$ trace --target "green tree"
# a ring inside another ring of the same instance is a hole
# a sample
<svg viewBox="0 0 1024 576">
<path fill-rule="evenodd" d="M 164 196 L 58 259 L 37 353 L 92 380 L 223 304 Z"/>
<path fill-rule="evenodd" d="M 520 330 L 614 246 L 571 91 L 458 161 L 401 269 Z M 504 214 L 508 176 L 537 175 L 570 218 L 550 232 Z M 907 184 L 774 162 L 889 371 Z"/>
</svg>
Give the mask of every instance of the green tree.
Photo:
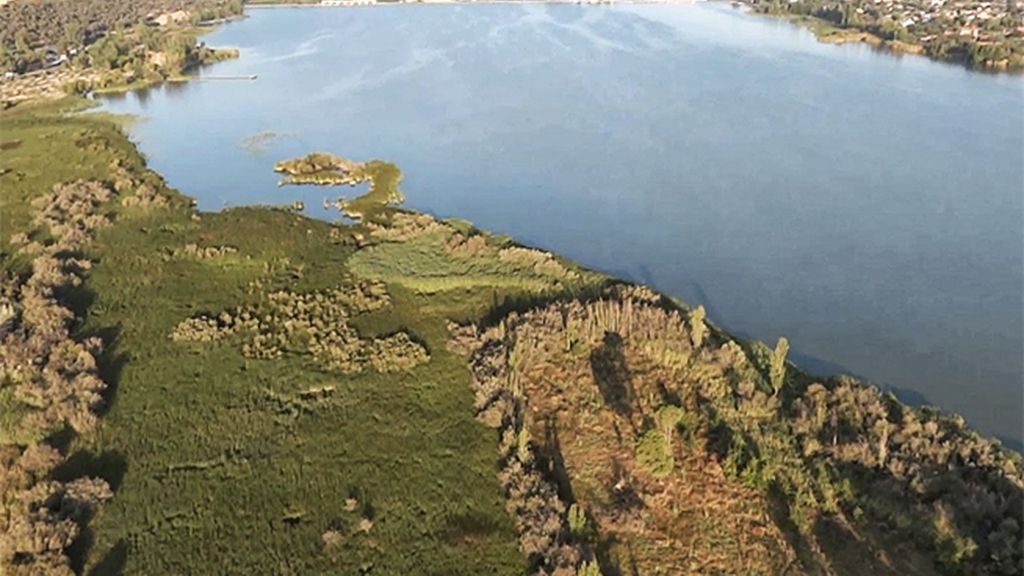
<svg viewBox="0 0 1024 576">
<path fill-rule="evenodd" d="M 691 337 L 694 348 L 700 348 L 703 343 L 707 333 L 707 327 L 705 321 L 706 313 L 703 306 L 699 306 L 691 312 L 690 319 Z"/>
<path fill-rule="evenodd" d="M 788 340 L 784 337 L 779 339 L 771 357 L 770 374 L 770 381 L 775 397 L 779 394 L 784 385 L 786 376 L 786 359 L 789 349 Z"/>
<path fill-rule="evenodd" d="M 674 459 L 668 441 L 659 429 L 651 429 L 642 434 L 638 440 L 636 448 L 636 458 L 638 463 L 652 475 L 658 477 L 668 476 L 674 468 Z"/>
<path fill-rule="evenodd" d="M 66 52 L 71 49 L 76 48 L 82 45 L 82 38 L 81 25 L 76 21 L 69 23 L 65 30 L 59 45 L 62 51 Z"/>
<path fill-rule="evenodd" d="M 0 70 L 6 70 L 10 69 L 14 67 L 14 62 L 12 55 L 10 51 L 7 47 L 5 43 L 0 42 Z"/>
<path fill-rule="evenodd" d="M 144 23 L 141 23 L 136 26 L 136 31 L 139 38 L 148 51 L 157 51 L 160 47 L 160 41 L 158 36 L 152 27 Z"/>
<path fill-rule="evenodd" d="M 570 531 L 573 537 L 578 540 L 585 539 L 589 530 L 588 521 L 585 511 L 575 502 L 569 508 L 567 512 L 567 519 Z"/>
<path fill-rule="evenodd" d="M 677 427 L 684 419 L 685 413 L 683 409 L 679 407 L 671 405 L 667 405 L 660 408 L 655 415 L 655 421 L 659 430 L 665 438 L 666 443 L 670 446 Z"/>
<path fill-rule="evenodd" d="M 31 51 L 31 46 L 28 31 L 24 28 L 20 28 L 15 34 L 15 46 L 16 52 L 20 55 L 28 55 Z"/>
</svg>

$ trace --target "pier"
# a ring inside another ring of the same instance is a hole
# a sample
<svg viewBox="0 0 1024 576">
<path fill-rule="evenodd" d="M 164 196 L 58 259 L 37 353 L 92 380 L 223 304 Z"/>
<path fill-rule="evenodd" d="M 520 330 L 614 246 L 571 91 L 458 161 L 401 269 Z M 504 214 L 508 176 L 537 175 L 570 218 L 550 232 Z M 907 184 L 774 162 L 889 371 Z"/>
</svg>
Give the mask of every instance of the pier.
<svg viewBox="0 0 1024 576">
<path fill-rule="evenodd" d="M 247 80 L 252 81 L 258 78 L 258 74 L 252 74 L 250 75 L 218 75 L 196 76 L 190 79 L 195 80 Z"/>
</svg>

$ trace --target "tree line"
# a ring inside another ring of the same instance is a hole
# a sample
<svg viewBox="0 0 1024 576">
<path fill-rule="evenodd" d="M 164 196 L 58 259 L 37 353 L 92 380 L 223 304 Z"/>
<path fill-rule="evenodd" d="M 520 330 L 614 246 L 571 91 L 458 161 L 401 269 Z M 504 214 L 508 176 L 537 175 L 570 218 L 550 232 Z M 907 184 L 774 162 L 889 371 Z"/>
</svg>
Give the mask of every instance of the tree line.
<svg viewBox="0 0 1024 576">
<path fill-rule="evenodd" d="M 81 181 L 58 186 L 33 202 L 35 228 L 30 234 L 20 233 L 11 239 L 19 258 L 32 259 L 25 275 L 6 270 L 0 278 L 0 395 L 6 408 L 4 437 L 0 445 L 0 535 L 0 572 L 16 575 L 73 575 L 66 551 L 76 539 L 82 526 L 102 503 L 113 497 L 109 485 L 100 478 L 80 478 L 57 482 L 52 475 L 67 457 L 60 450 L 64 444 L 52 440 L 67 431 L 76 436 L 94 433 L 107 384 L 99 376 L 97 358 L 104 344 L 96 337 L 78 338 L 75 333 L 79 318 L 62 300 L 81 283 L 92 262 L 82 256 L 96 231 L 110 223 L 103 209 L 114 195 L 104 183 Z"/>
<path fill-rule="evenodd" d="M 622 291 L 591 302 L 558 302 L 522 314 L 514 313 L 489 328 L 452 326 L 452 349 L 469 358 L 479 419 L 498 430 L 500 480 L 522 536 L 523 548 L 546 574 L 579 567 L 589 554 L 572 541 L 566 502 L 556 502 L 555 479 L 533 464 L 539 446 L 529 437 L 529 373 L 590 353 L 597 388 L 605 381 L 619 381 L 619 391 L 600 390 L 605 403 L 639 431 L 635 460 L 657 478 L 674 474 L 675 430 L 685 428 L 690 445 L 705 446 L 729 477 L 768 496 L 783 498 L 791 524 L 811 541 L 818 522 L 834 519 L 845 525 L 868 525 L 895 541 L 911 541 L 947 574 L 1011 575 L 1024 573 L 1024 557 L 1020 545 L 1024 532 L 1024 466 L 1019 455 L 969 429 L 961 417 L 932 408 L 915 409 L 900 403 L 895 397 L 847 376 L 813 379 L 787 361 L 788 342 L 782 338 L 773 348 L 759 342 L 739 342 L 707 322 L 702 309 L 683 311 L 663 300 L 636 299 Z M 625 358 L 643 359 L 671 370 L 673 377 L 662 382 L 673 402 L 652 405 L 647 393 L 631 389 Z M 594 361 L 611 342 L 620 353 L 610 360 Z"/>
<path fill-rule="evenodd" d="M 897 21 L 896 17 L 883 11 L 887 5 L 861 0 L 746 0 L 758 11 L 766 14 L 808 16 L 820 19 L 838 28 L 866 32 L 885 42 L 897 42 L 921 47 L 923 53 L 935 59 L 958 62 L 974 68 L 1003 68 L 1018 69 L 1024 67 L 1024 36 L 1020 32 L 1024 25 L 1024 20 L 1012 2 L 1004 5 L 992 2 L 991 9 L 997 13 L 988 18 L 981 18 L 952 7 L 947 10 L 941 5 L 919 10 L 919 14 L 926 15 L 911 23 Z M 980 11 L 981 3 L 963 5 L 975 11 Z M 905 4 L 911 8 L 917 5 Z"/>
<path fill-rule="evenodd" d="M 9 3 L 0 10 L 0 71 L 22 72 L 46 65 L 48 58 L 72 57 L 109 34 L 148 23 L 161 14 L 182 11 L 188 12 L 187 25 L 242 14 L 242 0 L 37 0 L 29 2 L 20 1 Z M 85 66 L 88 60 L 79 60 Z"/>
</svg>

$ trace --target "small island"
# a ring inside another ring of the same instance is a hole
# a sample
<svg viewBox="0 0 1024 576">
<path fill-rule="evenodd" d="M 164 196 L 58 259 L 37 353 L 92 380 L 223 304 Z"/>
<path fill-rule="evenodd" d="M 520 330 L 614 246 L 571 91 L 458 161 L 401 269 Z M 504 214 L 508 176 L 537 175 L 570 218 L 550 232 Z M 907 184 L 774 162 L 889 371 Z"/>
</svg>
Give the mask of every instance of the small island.
<svg viewBox="0 0 1024 576">
<path fill-rule="evenodd" d="M 277 185 L 355 186 L 369 182 L 368 192 L 349 201 L 340 197 L 333 203 L 344 215 L 357 220 L 366 216 L 368 212 L 373 211 L 385 206 L 398 206 L 404 202 L 404 196 L 399 187 L 402 177 L 402 172 L 395 164 L 379 160 L 360 163 L 323 152 L 314 152 L 304 157 L 282 161 L 275 164 L 274 171 L 286 175 Z"/>
</svg>

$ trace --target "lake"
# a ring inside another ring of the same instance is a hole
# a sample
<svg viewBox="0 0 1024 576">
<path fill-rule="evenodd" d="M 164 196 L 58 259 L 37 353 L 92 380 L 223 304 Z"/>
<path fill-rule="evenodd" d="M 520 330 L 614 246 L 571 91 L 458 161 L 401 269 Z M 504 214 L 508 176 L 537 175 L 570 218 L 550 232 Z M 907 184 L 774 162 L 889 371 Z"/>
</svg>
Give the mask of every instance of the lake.
<svg viewBox="0 0 1024 576">
<path fill-rule="evenodd" d="M 278 188 L 271 166 L 278 160 L 321 149 L 360 161 L 380 157 L 404 169 L 407 206 L 443 217 L 457 217 L 573 259 L 589 267 L 640 281 L 708 310 L 710 318 L 737 334 L 774 343 L 781 334 L 790 338 L 796 362 L 814 372 L 847 372 L 897 390 L 907 401 L 931 403 L 962 414 L 977 428 L 1018 447 L 1022 436 L 1024 285 L 1024 79 L 975 73 L 957 66 L 877 52 L 864 45 L 830 46 L 790 23 L 743 13 L 722 2 L 690 5 L 579 6 L 567 5 L 400 6 L 249 9 L 247 18 L 204 37 L 210 45 L 239 47 L 242 58 L 203 70 L 206 75 L 258 75 L 257 81 L 203 80 L 107 98 L 105 110 L 142 116 L 130 131 L 154 169 L 209 211 L 242 204 L 306 202 L 310 214 L 327 219 L 320 202 L 335 189 Z"/>
</svg>

